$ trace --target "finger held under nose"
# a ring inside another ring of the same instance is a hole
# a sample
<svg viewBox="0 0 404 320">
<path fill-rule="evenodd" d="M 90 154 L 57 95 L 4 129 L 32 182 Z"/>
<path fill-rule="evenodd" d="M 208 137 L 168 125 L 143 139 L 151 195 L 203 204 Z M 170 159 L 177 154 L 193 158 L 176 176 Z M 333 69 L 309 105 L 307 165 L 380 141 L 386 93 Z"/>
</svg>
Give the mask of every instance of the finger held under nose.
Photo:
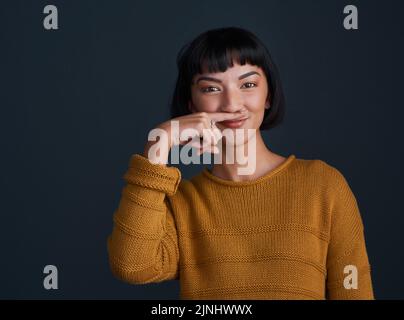
<svg viewBox="0 0 404 320">
<path fill-rule="evenodd" d="M 247 111 L 243 109 L 243 110 L 235 112 L 229 113 L 231 112 L 215 112 L 209 113 L 209 118 L 215 122 L 219 122 L 221 121 L 234 119 L 241 118 L 246 116 L 248 112 Z"/>
</svg>

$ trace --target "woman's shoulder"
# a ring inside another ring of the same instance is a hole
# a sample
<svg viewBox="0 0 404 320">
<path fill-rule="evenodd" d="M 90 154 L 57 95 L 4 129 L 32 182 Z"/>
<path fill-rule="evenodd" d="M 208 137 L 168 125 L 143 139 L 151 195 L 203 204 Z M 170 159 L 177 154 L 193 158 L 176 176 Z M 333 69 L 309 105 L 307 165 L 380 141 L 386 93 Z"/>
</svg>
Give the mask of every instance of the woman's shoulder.
<svg viewBox="0 0 404 320">
<path fill-rule="evenodd" d="M 330 162 L 323 159 L 315 158 L 295 158 L 295 167 L 298 171 L 300 169 L 306 175 L 316 179 L 319 184 L 321 182 L 328 185 L 332 185 L 335 187 L 347 185 L 347 181 L 344 175 L 337 165 L 331 164 Z"/>
</svg>

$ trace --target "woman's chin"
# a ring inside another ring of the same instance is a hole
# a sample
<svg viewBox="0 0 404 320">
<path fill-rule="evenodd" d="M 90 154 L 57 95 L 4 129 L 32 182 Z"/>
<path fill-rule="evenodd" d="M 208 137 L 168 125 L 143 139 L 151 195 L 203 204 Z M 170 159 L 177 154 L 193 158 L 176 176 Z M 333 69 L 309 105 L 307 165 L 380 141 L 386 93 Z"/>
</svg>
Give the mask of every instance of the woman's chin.
<svg viewBox="0 0 404 320">
<path fill-rule="evenodd" d="M 234 145 L 236 146 L 245 144 L 250 140 L 251 140 L 258 130 L 245 125 L 241 127 L 236 128 L 232 128 L 223 126 L 219 126 L 219 124 L 217 124 L 217 126 L 220 130 L 223 136 L 223 138 L 226 142 L 226 136 L 228 136 L 228 144 L 230 145 Z"/>
</svg>

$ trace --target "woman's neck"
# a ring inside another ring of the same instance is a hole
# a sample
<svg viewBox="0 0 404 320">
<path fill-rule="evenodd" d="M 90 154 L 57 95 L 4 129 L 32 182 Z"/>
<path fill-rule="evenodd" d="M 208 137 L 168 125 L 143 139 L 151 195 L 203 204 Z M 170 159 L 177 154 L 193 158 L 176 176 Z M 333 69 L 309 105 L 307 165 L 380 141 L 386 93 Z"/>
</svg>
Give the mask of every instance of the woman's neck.
<svg viewBox="0 0 404 320">
<path fill-rule="evenodd" d="M 223 151 L 220 156 L 222 160 L 220 163 L 214 163 L 211 171 L 213 175 L 226 180 L 237 181 L 246 181 L 255 180 L 263 176 L 277 167 L 285 160 L 285 158 L 270 151 L 264 143 L 259 129 L 256 133 L 256 143 L 255 148 L 248 148 L 247 143 L 228 149 L 230 148 L 223 147 Z M 251 173 L 247 174 L 240 174 L 240 170 L 250 163 L 254 163 L 254 167 Z M 226 152 L 233 152 L 233 163 L 226 163 Z M 241 163 L 237 160 L 243 158 L 248 162 L 246 163 Z M 251 139 L 247 142 L 251 144 Z"/>
</svg>

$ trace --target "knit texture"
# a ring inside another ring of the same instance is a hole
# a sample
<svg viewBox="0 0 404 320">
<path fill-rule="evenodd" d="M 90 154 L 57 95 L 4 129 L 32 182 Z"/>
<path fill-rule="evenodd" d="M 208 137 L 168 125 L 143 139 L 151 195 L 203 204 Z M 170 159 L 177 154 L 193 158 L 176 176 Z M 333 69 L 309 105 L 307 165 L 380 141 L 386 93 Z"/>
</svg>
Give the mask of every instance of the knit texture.
<svg viewBox="0 0 404 320">
<path fill-rule="evenodd" d="M 292 153 L 280 166 L 258 179 L 251 181 L 230 181 L 214 176 L 207 167 L 189 180 L 182 178 L 179 168 L 152 163 L 140 154 L 134 154 L 130 160 L 119 205 L 113 215 L 114 227 L 107 240 L 107 246 L 111 271 L 117 278 L 132 284 L 143 284 L 175 279 L 180 281 L 180 299 L 374 299 L 369 262 L 365 244 L 363 225 L 357 202 L 344 176 L 335 168 L 321 160 L 298 159 Z M 344 267 L 350 265 L 356 266 L 358 288 L 345 289 L 343 279 L 350 275 L 344 272 Z"/>
</svg>

